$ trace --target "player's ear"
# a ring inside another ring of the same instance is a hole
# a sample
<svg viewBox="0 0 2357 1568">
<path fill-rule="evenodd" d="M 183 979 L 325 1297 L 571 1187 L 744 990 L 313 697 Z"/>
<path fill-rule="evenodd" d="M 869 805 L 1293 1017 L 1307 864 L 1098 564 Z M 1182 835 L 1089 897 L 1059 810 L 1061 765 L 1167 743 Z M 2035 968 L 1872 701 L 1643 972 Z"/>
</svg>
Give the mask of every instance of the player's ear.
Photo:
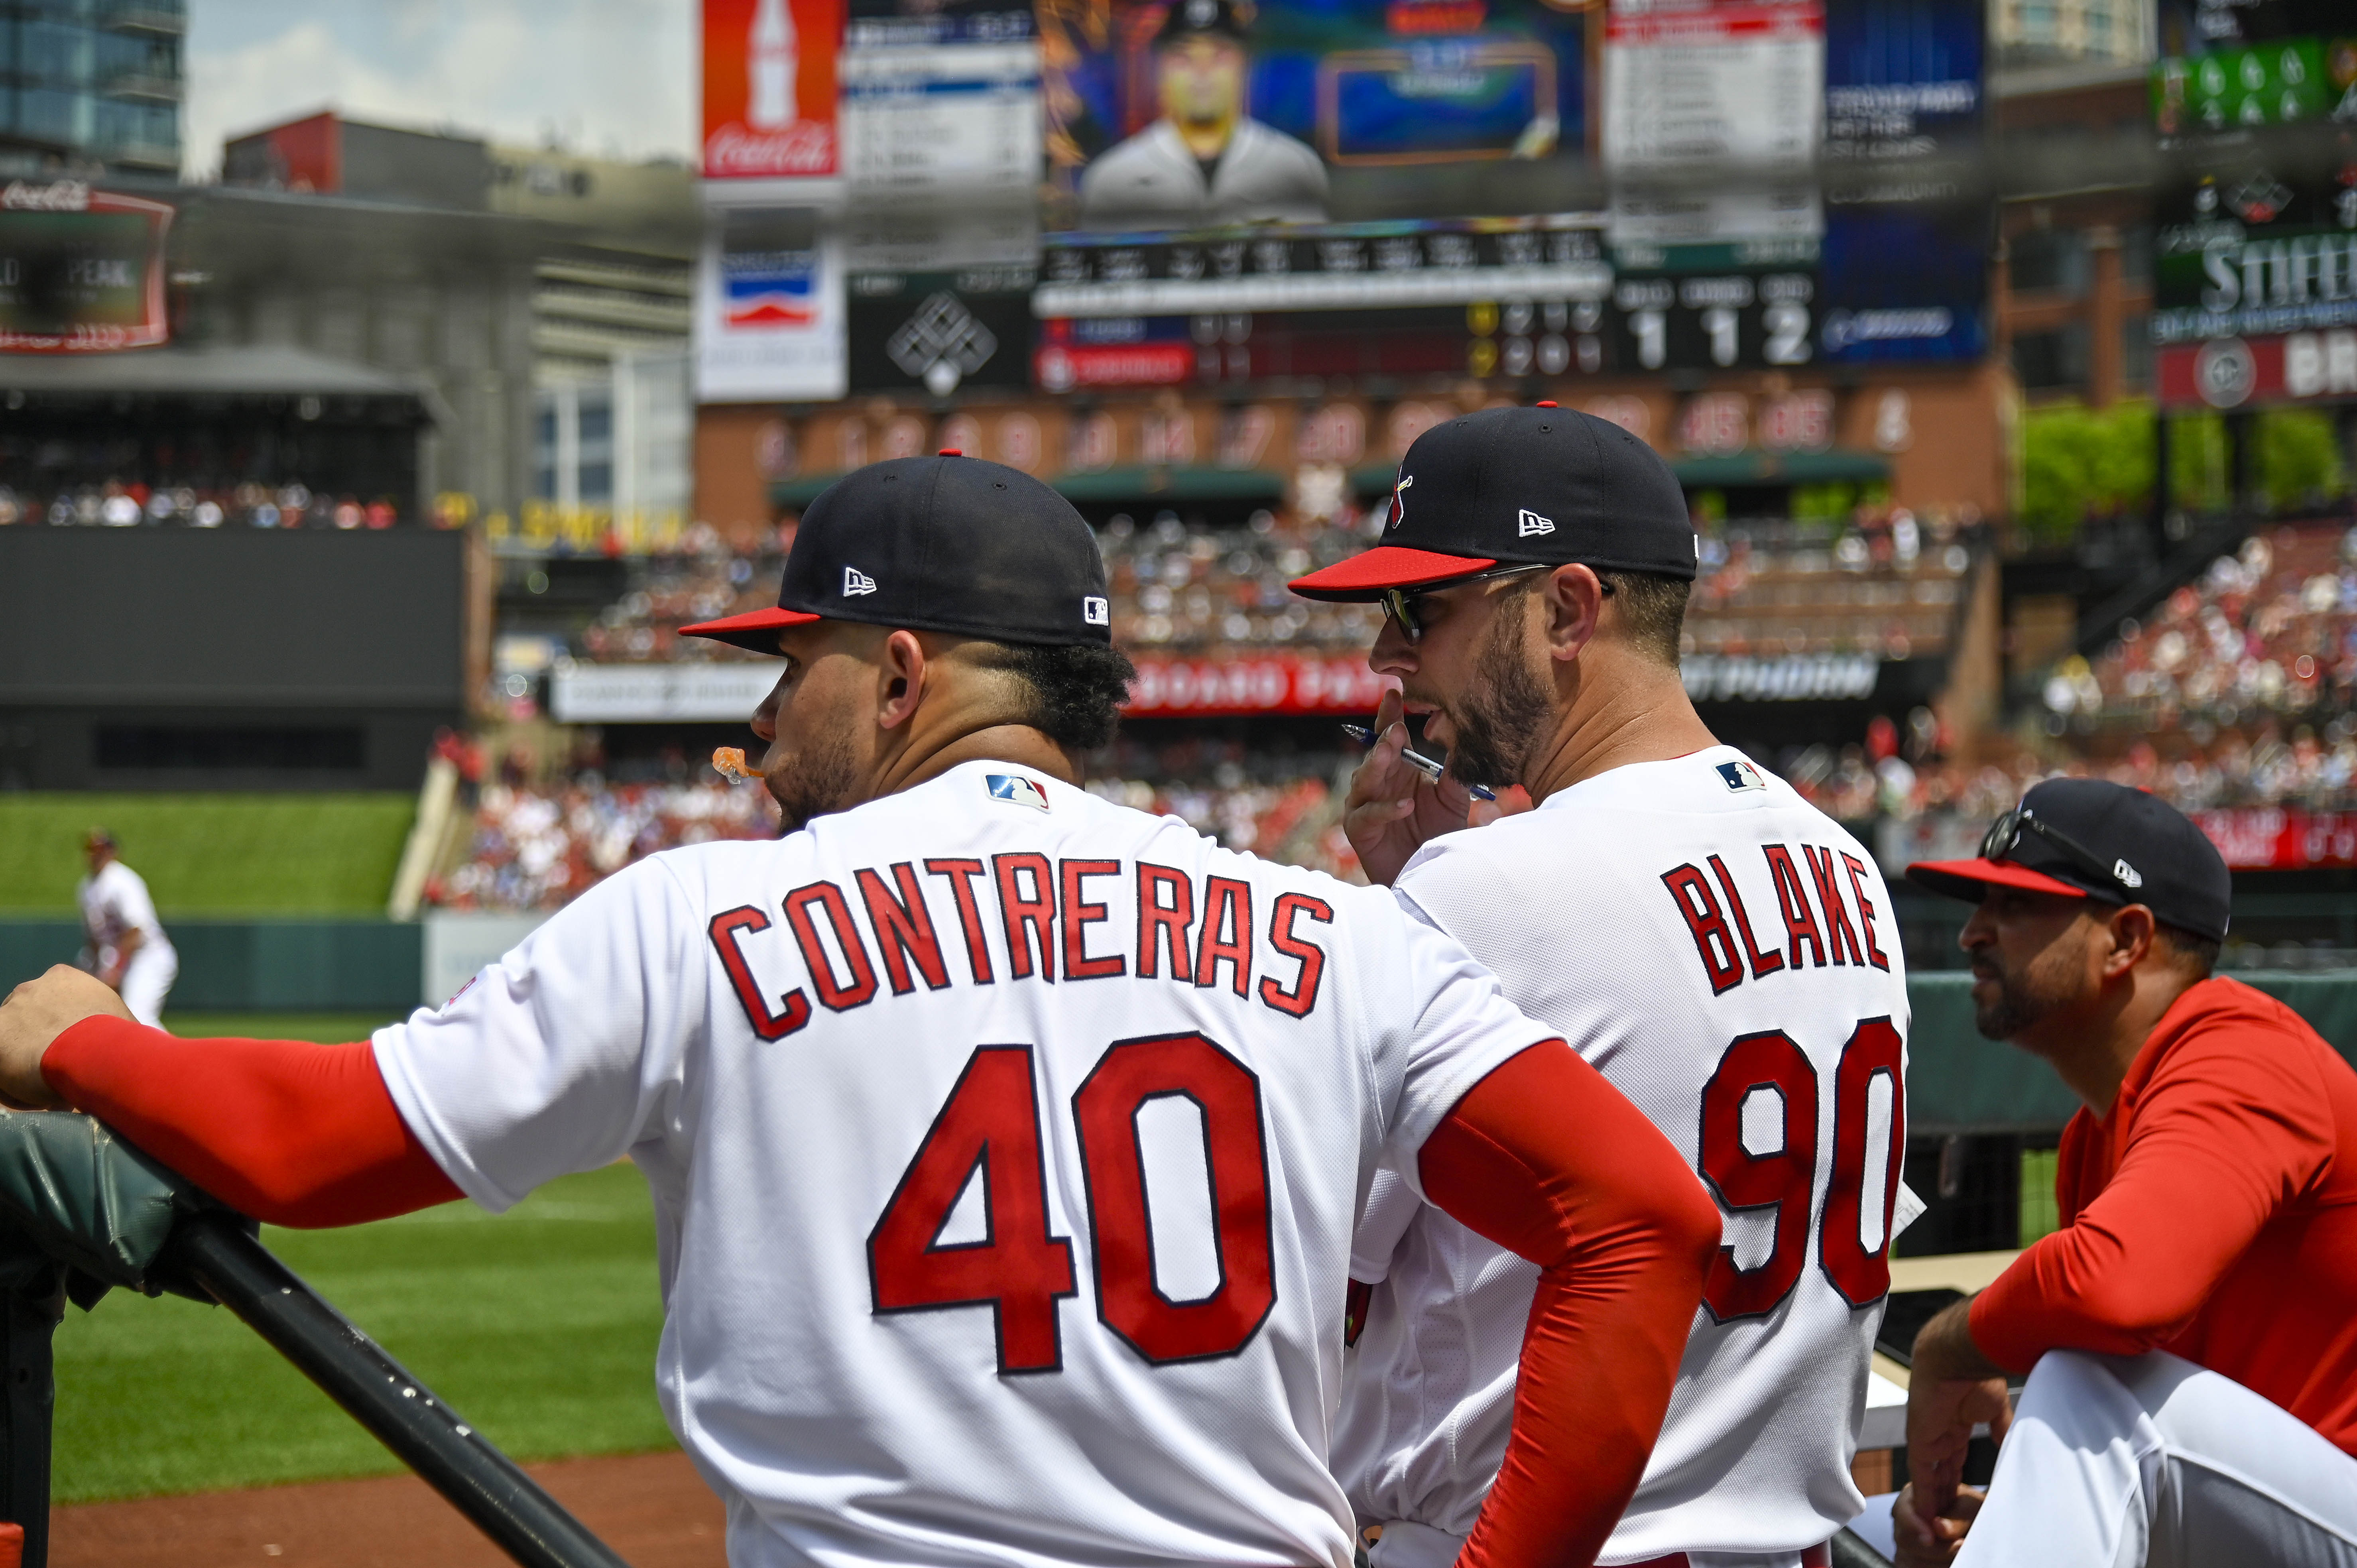
<svg viewBox="0 0 2357 1568">
<path fill-rule="evenodd" d="M 1604 598 L 1603 584 L 1594 569 L 1583 564 L 1561 565 L 1546 575 L 1540 590 L 1545 612 L 1544 634 L 1550 656 L 1555 661 L 1574 660 L 1598 631 Z"/>
<path fill-rule="evenodd" d="M 929 665 L 922 643 L 913 632 L 896 628 L 885 640 L 879 652 L 877 676 L 877 720 L 879 727 L 888 730 L 903 725 L 915 713 L 922 698 Z"/>
<path fill-rule="evenodd" d="M 2107 919 L 2111 950 L 2102 957 L 2104 978 L 2113 980 L 2129 972 L 2153 949 L 2158 925 L 2150 908 L 2138 903 L 2118 908 Z"/>
</svg>

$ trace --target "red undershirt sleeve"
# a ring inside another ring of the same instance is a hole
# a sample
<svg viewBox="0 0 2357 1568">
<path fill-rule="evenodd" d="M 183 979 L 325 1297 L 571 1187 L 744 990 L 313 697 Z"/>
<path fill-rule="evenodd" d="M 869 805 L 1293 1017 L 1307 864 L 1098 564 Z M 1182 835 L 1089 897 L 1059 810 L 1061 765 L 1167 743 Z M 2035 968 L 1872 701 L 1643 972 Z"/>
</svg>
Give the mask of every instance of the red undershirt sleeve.
<svg viewBox="0 0 2357 1568">
<path fill-rule="evenodd" d="M 2050 1348 L 2136 1356 L 2165 1343 L 2183 1327 L 2274 1216 L 2309 1189 L 2331 1159 L 2333 1145 L 2328 1098 L 2299 1056 L 2256 1032 L 2222 1025 L 2177 1046 L 2138 1104 L 2117 1171 L 2071 1223 L 2027 1249 L 1970 1307 L 1971 1336 L 1983 1355 L 2011 1372 L 2024 1373 Z"/>
<path fill-rule="evenodd" d="M 1500 1474 L 1458 1562 L 1458 1568 L 1532 1568 L 1592 1564 L 1634 1492 L 1660 1430 L 1711 1258 L 1721 1240 L 1721 1216 L 1674 1148 L 1639 1110 L 1567 1047 L 1556 1040 L 1518 1054 L 1471 1090 L 1424 1144 L 1418 1164 L 1427 1197 L 1447 1214 L 1542 1269 L 1522 1351 L 1511 1437 Z"/>
<path fill-rule="evenodd" d="M 428 1208 L 463 1196 L 404 1122 L 382 1078 L 369 1042 L 333 1046 L 240 1038 L 185 1039 L 124 1019 L 96 1016 L 71 1026 L 52 1042 L 41 1062 L 44 1079 L 74 1107 L 96 1116 L 143 1151 L 246 1215 L 281 1226 L 314 1228 L 354 1224 Z"/>
</svg>

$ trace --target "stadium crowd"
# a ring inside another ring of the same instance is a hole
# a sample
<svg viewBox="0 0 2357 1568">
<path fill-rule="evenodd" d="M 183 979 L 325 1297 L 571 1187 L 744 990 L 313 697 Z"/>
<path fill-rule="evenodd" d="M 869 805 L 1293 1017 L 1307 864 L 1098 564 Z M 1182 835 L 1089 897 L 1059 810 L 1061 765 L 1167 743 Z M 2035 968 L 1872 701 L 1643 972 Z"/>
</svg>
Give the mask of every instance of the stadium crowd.
<svg viewBox="0 0 2357 1568">
<path fill-rule="evenodd" d="M 2180 587 L 2144 623 L 2129 622 L 2115 643 L 2093 661 L 2073 658 L 2061 663 L 2045 684 L 2044 702 L 2057 720 L 2082 720 L 2077 727 L 2164 732 L 2182 725 L 2217 729 L 2298 715 L 2335 730 L 2328 745 L 2335 747 L 2352 727 L 2346 714 L 2357 699 L 2357 529 L 2286 527 L 2248 538 L 2236 554 L 2218 558 L 2198 582 Z"/>
<path fill-rule="evenodd" d="M 337 497 L 315 491 L 298 481 L 274 487 L 252 480 L 223 487 L 157 486 L 114 482 L 60 490 L 46 499 L 0 484 L 0 525 L 45 523 L 55 526 L 150 526 L 371 529 L 393 528 L 401 520 L 397 508 L 386 499 L 364 502 L 352 496 Z"/>
</svg>

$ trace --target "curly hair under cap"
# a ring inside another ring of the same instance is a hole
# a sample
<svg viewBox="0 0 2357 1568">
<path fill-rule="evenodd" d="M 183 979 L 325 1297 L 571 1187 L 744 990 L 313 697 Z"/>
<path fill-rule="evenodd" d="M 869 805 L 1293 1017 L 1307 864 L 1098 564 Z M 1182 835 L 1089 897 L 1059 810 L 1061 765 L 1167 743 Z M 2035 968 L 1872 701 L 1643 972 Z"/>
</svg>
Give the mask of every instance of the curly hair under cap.
<svg viewBox="0 0 2357 1568">
<path fill-rule="evenodd" d="M 1031 700 L 1021 722 L 1042 732 L 1066 751 L 1091 751 L 1110 743 L 1116 730 L 1121 707 L 1125 703 L 1136 672 L 1129 659 L 1116 648 L 1097 644 L 1047 645 L 996 644 L 985 661 L 988 667 L 1014 674 L 1028 687 Z"/>
</svg>

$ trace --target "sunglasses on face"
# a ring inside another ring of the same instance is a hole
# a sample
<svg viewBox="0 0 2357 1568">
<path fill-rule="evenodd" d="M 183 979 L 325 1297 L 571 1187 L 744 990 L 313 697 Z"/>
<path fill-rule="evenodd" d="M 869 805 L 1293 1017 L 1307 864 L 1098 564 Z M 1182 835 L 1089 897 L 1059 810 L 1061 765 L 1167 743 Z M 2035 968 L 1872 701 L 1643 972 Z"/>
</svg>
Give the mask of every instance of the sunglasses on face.
<svg viewBox="0 0 2357 1568">
<path fill-rule="evenodd" d="M 1420 641 L 1428 615 L 1421 608 L 1425 602 L 1439 594 L 1469 584 L 1501 579 L 1529 573 L 1555 570 L 1549 564 L 1502 567 L 1414 587 L 1384 589 L 1377 600 L 1411 644 Z M 1604 595 L 1609 596 L 1614 592 L 1609 583 L 1601 585 Z"/>
<path fill-rule="evenodd" d="M 2018 808 L 1999 815 L 1984 838 L 1980 854 L 1985 860 L 1999 861 L 2010 858 L 2025 832 L 2036 834 L 2081 871 L 2100 881 L 2120 889 L 2125 902 L 2138 902 L 2142 878 L 2122 860 L 2107 866 L 2097 854 L 2057 829 L 2038 819 L 2026 809 Z"/>
</svg>

